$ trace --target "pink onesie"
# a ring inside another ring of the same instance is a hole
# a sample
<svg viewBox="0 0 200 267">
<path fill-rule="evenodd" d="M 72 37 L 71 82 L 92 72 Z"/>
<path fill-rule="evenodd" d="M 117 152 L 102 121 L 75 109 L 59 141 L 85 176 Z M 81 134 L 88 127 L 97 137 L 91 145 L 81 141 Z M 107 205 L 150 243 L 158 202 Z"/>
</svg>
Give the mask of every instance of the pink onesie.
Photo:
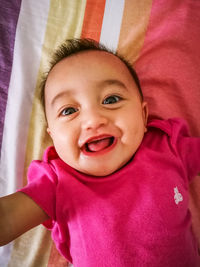
<svg viewBox="0 0 200 267">
<path fill-rule="evenodd" d="M 154 120 L 148 124 L 148 130 L 139 149 L 128 164 L 113 174 L 105 177 L 95 177 L 86 175 L 75 170 L 61 160 L 53 147 L 48 148 L 44 154 L 43 161 L 33 161 L 30 166 L 28 175 L 29 183 L 26 187 L 20 190 L 32 198 L 51 218 L 43 224 L 52 231 L 52 237 L 59 251 L 76 267 L 196 267 L 200 267 L 200 261 L 197 243 L 192 232 L 191 223 L 191 215 L 188 209 L 188 186 L 190 181 L 200 170 L 200 138 L 189 138 L 187 127 L 183 120 L 171 119 L 166 121 Z"/>
</svg>

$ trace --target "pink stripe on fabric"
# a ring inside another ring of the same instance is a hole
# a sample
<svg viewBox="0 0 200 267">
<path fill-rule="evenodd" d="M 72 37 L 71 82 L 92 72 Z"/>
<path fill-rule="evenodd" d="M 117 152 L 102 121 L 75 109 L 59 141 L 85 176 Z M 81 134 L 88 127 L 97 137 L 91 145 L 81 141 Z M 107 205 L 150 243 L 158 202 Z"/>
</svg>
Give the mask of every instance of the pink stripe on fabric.
<svg viewBox="0 0 200 267">
<path fill-rule="evenodd" d="M 184 117 L 189 123 L 192 133 L 196 135 L 200 135 L 200 119 L 198 115 L 200 106 L 200 51 L 199 47 L 200 41 L 200 36 L 199 32 L 200 26 L 200 18 L 199 14 L 200 6 L 200 1 L 195 1 L 187 0 L 181 1 L 167 0 L 154 0 L 152 7 L 150 19 L 142 51 L 136 65 L 136 69 L 140 77 L 143 90 L 146 99 L 149 103 L 151 115 L 164 118 L 173 117 Z"/>
<path fill-rule="evenodd" d="M 179 1 L 169 0 L 154 0 L 152 7 L 149 25 L 141 54 L 135 66 L 140 78 L 145 98 L 148 101 L 150 113 L 153 116 L 164 118 L 175 117 L 181 117 L 186 119 L 190 127 L 192 135 L 200 136 L 200 119 L 199 115 L 200 105 L 200 51 L 199 47 L 200 41 L 200 1 L 190 0 Z M 199 195 L 200 183 L 199 177 L 196 178 L 190 187 L 190 210 L 192 215 L 193 229 L 200 246 L 200 218 L 199 214 L 200 206 L 200 199 Z"/>
</svg>

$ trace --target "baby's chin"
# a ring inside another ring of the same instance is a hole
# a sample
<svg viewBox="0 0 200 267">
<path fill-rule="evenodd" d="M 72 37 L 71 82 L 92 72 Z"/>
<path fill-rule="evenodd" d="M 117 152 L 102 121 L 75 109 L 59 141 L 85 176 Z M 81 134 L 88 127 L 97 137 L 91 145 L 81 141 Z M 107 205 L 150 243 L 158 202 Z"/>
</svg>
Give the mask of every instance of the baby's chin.
<svg viewBox="0 0 200 267">
<path fill-rule="evenodd" d="M 114 169 L 116 170 L 92 170 L 90 171 L 91 170 L 84 171 L 86 170 L 82 171 L 79 171 L 82 173 L 86 175 L 93 176 L 94 178 L 97 177 L 95 178 L 105 177 L 110 175 L 116 172 L 118 169 Z"/>
<path fill-rule="evenodd" d="M 121 169 L 125 166 L 130 162 L 130 158 L 129 160 L 117 165 L 111 166 L 106 166 L 106 164 L 102 165 L 104 166 L 99 166 L 99 165 L 95 167 L 94 165 L 90 167 L 92 168 L 82 169 L 78 169 L 76 170 L 86 175 L 92 176 L 97 178 L 100 177 L 104 177 L 109 176 L 113 174 Z"/>
<path fill-rule="evenodd" d="M 119 149 L 113 153 L 106 153 L 102 155 L 92 156 L 85 155 L 82 153 L 77 155 L 79 156 L 75 157 L 68 157 L 67 158 L 65 154 L 59 154 L 60 157 L 64 162 L 75 170 L 86 175 L 97 177 L 103 177 L 111 175 L 123 168 L 133 157 L 134 153 L 131 152 L 133 151 L 127 151 L 130 153 L 123 153 L 123 151 L 120 146 L 120 149 Z"/>
</svg>

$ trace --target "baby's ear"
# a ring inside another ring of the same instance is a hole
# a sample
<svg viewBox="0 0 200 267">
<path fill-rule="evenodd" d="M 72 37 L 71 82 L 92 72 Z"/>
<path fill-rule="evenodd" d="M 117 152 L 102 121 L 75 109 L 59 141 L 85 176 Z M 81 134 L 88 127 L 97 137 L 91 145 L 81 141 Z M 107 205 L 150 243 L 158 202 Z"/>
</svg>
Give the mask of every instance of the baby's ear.
<svg viewBox="0 0 200 267">
<path fill-rule="evenodd" d="M 49 128 L 47 126 L 46 132 L 47 130 L 47 132 L 51 137 L 51 132 Z"/>
<path fill-rule="evenodd" d="M 147 102 L 143 102 L 142 105 L 143 113 L 143 117 L 145 129 L 145 133 L 147 131 L 147 127 L 146 129 L 148 118 L 148 106 Z"/>
</svg>

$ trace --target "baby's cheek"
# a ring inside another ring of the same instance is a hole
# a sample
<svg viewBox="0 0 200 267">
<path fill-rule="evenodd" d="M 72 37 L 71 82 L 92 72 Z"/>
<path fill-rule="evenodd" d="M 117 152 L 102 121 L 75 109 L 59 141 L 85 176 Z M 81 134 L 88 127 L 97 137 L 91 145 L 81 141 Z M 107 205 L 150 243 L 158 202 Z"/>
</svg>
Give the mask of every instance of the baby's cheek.
<svg viewBox="0 0 200 267">
<path fill-rule="evenodd" d="M 128 144 L 130 145 L 131 143 L 135 143 L 139 138 L 139 134 L 140 132 L 138 128 L 134 127 L 131 126 L 131 125 L 127 125 L 129 126 L 125 128 L 124 126 L 124 130 L 121 138 L 122 143 L 128 145 Z"/>
</svg>

